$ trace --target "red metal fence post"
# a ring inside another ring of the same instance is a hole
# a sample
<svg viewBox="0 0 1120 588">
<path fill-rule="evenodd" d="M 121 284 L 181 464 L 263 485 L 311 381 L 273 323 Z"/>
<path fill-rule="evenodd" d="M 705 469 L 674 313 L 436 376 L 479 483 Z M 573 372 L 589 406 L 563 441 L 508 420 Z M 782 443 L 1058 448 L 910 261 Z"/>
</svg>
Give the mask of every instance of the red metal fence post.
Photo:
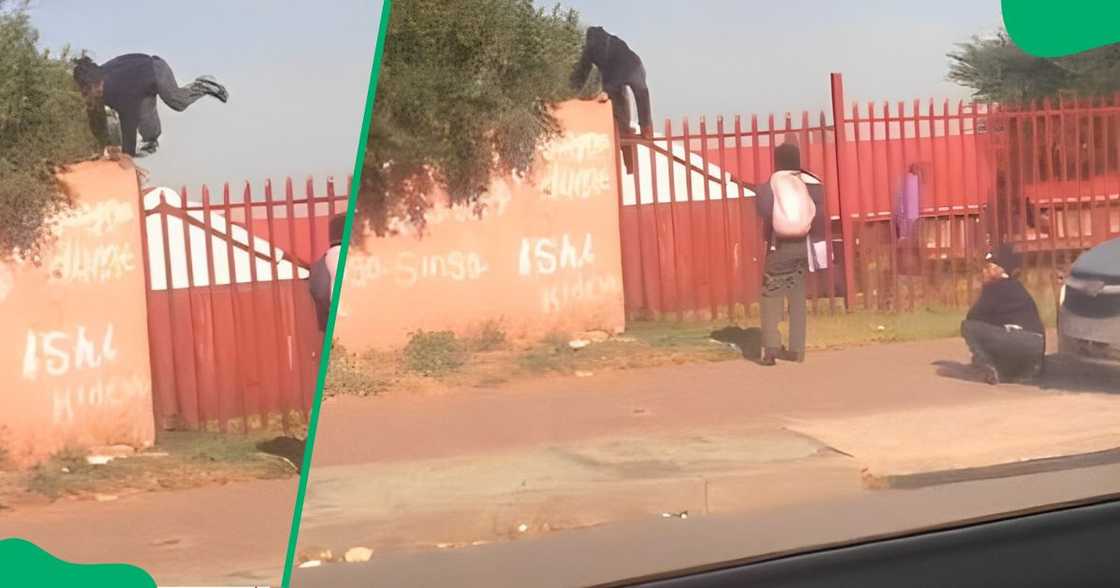
<svg viewBox="0 0 1120 588">
<path fill-rule="evenodd" d="M 845 309 L 851 311 L 855 289 L 853 228 L 850 216 L 846 210 L 845 200 L 849 192 L 847 184 L 847 164 L 844 104 L 844 95 L 842 73 L 830 73 L 833 122 L 834 126 L 834 145 L 836 152 L 836 176 L 838 199 L 838 212 L 841 222 L 844 256 L 845 290 Z"/>
</svg>

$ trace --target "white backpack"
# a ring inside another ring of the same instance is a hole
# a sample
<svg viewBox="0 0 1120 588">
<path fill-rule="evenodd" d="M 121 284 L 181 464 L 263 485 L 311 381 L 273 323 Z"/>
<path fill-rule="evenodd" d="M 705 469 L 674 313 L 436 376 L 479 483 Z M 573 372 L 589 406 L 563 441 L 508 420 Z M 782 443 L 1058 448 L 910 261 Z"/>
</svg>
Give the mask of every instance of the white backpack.
<svg viewBox="0 0 1120 588">
<path fill-rule="evenodd" d="M 782 238 L 798 238 L 805 237 L 809 234 L 816 211 L 815 205 L 800 171 L 778 171 L 771 176 L 770 185 L 774 196 L 772 219 L 772 223 L 775 234 Z"/>
</svg>

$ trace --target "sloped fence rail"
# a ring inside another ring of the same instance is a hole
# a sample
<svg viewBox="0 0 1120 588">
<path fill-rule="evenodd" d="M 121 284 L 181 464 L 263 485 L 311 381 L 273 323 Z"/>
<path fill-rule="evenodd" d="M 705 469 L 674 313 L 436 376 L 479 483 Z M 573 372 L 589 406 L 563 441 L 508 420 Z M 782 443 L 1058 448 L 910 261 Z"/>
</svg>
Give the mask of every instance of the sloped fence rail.
<svg viewBox="0 0 1120 588">
<path fill-rule="evenodd" d="M 154 188 L 142 193 L 144 260 L 146 273 L 150 348 L 156 421 L 160 428 L 241 432 L 264 428 L 287 428 L 305 423 L 313 398 L 322 343 L 306 283 L 309 265 L 327 249 L 329 218 L 346 212 L 347 196 L 337 194 L 334 179 L 326 181 L 326 195 L 317 194 L 314 180 L 308 179 L 299 195 L 288 178 L 280 192 L 268 181 L 257 194 L 247 182 L 237 194 L 226 184 L 216 195 L 204 186 L 194 199 L 187 189 Z"/>
</svg>

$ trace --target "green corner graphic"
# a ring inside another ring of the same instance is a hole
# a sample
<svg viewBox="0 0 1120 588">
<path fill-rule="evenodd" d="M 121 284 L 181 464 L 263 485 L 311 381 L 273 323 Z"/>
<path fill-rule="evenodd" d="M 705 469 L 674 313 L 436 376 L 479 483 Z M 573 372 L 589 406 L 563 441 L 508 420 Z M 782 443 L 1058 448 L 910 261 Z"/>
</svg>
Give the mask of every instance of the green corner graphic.
<svg viewBox="0 0 1120 588">
<path fill-rule="evenodd" d="M 74 564 L 58 559 L 32 543 L 22 539 L 10 538 L 0 541 L 0 566 L 3 570 L 0 580 L 0 585 L 15 587 L 36 587 L 51 588 L 55 587 L 110 588 L 157 588 L 154 579 L 146 572 L 139 568 L 123 564 Z"/>
<path fill-rule="evenodd" d="M 1001 0 L 1004 24 L 1012 40 L 1024 51 L 1037 57 L 1050 58 L 1062 57 L 1120 42 L 1120 0 Z"/>
</svg>

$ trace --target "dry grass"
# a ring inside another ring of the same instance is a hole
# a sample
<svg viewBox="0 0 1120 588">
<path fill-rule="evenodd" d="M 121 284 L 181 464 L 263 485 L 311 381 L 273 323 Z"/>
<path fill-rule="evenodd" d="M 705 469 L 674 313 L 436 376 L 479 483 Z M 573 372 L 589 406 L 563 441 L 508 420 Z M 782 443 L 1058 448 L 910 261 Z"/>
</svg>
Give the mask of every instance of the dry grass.
<svg viewBox="0 0 1120 588">
<path fill-rule="evenodd" d="M 9 505 L 42 499 L 55 500 L 62 498 L 90 498 L 96 495 L 115 495 L 173 489 L 185 489 L 218 483 L 290 477 L 296 475 L 291 467 L 276 457 L 260 453 L 255 446 L 269 434 L 227 434 L 196 432 L 166 432 L 160 434 L 156 446 L 139 455 L 116 459 L 104 465 L 90 465 L 86 459 L 88 453 L 83 447 L 67 446 L 32 470 L 4 472 L 0 481 L 0 504 Z"/>
<path fill-rule="evenodd" d="M 453 341 L 444 334 L 429 346 L 417 342 L 432 340 L 429 333 L 413 339 L 408 351 L 352 353 L 337 347 L 332 353 L 326 393 L 369 396 L 383 394 L 442 394 L 456 389 L 493 387 L 517 380 L 559 375 L 566 376 L 702 362 L 742 360 L 742 355 L 725 344 L 715 342 L 710 338 L 713 331 L 729 326 L 727 321 L 650 321 L 631 323 L 624 335 L 574 351 L 568 344 L 574 337 L 567 333 L 552 333 L 538 341 L 518 343 L 509 341 L 492 325 L 484 329 L 491 344 L 479 345 L 477 335 Z M 928 307 L 905 313 L 859 311 L 831 315 L 826 312 L 810 316 L 808 338 L 810 350 L 832 349 L 870 344 L 926 340 L 957 337 L 965 309 Z M 426 370 L 416 364 L 416 356 L 431 357 L 434 365 L 445 366 L 444 353 L 455 353 L 458 360 L 452 369 Z M 1040 302 L 1040 308 L 1051 322 L 1054 312 L 1050 305 Z M 757 319 L 740 319 L 735 322 L 742 327 L 757 326 Z"/>
</svg>

